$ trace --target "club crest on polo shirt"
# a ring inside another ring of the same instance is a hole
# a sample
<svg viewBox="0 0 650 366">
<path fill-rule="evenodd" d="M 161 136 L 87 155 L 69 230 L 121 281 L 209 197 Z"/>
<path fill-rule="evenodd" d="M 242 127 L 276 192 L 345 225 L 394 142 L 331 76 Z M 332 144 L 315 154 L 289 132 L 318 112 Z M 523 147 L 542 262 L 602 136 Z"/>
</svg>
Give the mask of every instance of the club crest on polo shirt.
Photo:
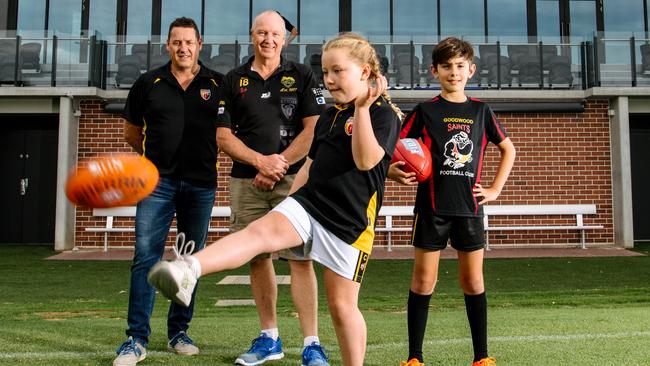
<svg viewBox="0 0 650 366">
<path fill-rule="evenodd" d="M 349 136 L 351 136 L 353 131 L 353 127 L 354 117 L 349 117 L 344 126 L 345 133 Z"/>
<path fill-rule="evenodd" d="M 202 99 L 206 100 L 206 101 L 210 99 L 211 94 L 211 90 L 209 89 L 200 89 L 200 95 L 202 98 Z"/>
<path fill-rule="evenodd" d="M 281 83 L 285 88 L 289 88 L 295 84 L 295 80 L 293 77 L 289 76 L 283 76 L 281 79 Z"/>
<path fill-rule="evenodd" d="M 281 83 L 284 87 L 280 89 L 281 94 L 282 93 L 293 93 L 297 91 L 297 87 L 295 87 L 295 80 L 293 77 L 289 76 L 283 76 L 280 81 Z"/>
<path fill-rule="evenodd" d="M 280 97 L 281 110 L 286 119 L 290 121 L 293 117 L 298 103 L 297 97 L 282 97 L 281 99 Z"/>
</svg>

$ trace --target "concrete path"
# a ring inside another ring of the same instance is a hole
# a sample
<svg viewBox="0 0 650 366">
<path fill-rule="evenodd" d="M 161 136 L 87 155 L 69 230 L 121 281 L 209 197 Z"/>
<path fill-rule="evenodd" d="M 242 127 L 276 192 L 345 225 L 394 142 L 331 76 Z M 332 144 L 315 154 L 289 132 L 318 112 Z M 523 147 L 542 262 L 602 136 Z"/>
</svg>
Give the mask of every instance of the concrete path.
<svg viewBox="0 0 650 366">
<path fill-rule="evenodd" d="M 643 254 L 617 247 L 597 247 L 588 249 L 572 248 L 493 248 L 486 252 L 486 258 L 529 258 L 552 257 L 597 257 L 620 256 L 642 256 Z M 110 249 L 106 253 L 99 249 L 89 250 L 80 249 L 80 250 L 65 251 L 50 257 L 47 259 L 54 260 L 131 260 L 133 257 L 133 249 Z M 413 258 L 413 247 L 395 247 L 390 252 L 384 247 L 375 247 L 371 256 L 371 260 L 382 259 L 409 259 Z M 456 258 L 456 251 L 448 248 L 442 251 L 442 258 Z M 174 257 L 169 249 L 165 254 L 165 258 L 170 259 Z"/>
</svg>

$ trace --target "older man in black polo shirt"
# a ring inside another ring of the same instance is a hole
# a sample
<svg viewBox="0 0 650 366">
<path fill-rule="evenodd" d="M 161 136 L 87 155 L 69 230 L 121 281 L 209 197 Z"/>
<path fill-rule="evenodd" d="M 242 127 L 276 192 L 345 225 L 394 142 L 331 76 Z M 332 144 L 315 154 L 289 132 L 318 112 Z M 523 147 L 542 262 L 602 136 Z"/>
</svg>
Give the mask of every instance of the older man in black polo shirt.
<svg viewBox="0 0 650 366">
<path fill-rule="evenodd" d="M 311 70 L 306 66 L 281 59 L 282 48 L 285 43 L 285 30 L 283 18 L 276 11 L 266 11 L 256 16 L 251 32 L 255 55 L 245 64 L 229 72 L 224 79 L 223 98 L 220 102 L 219 123 L 217 138 L 220 148 L 234 159 L 231 175 L 230 197 L 232 210 L 231 231 L 238 231 L 268 212 L 286 197 L 297 172 L 304 162 L 312 139 L 315 124 L 326 103 Z M 236 363 L 242 365 L 254 365 L 283 358 L 282 343 L 278 333 L 276 311 L 277 289 L 273 265 L 269 254 L 254 259 L 250 264 L 251 286 L 260 319 L 261 331 L 249 350 L 238 357 Z M 304 337 L 303 365 L 328 365 L 317 335 L 317 284 L 311 260 L 287 251 L 279 255 L 289 260 L 292 277 L 292 296 L 299 315 Z"/>
<path fill-rule="evenodd" d="M 176 214 L 178 230 L 187 242 L 194 241 L 196 251 L 204 246 L 215 196 L 217 151 L 216 137 L 218 105 L 217 92 L 224 76 L 202 66 L 197 60 L 202 43 L 196 23 L 190 18 L 178 18 L 170 24 L 167 44 L 170 60 L 166 65 L 143 74 L 130 90 L 125 109 L 124 137 L 127 142 L 134 150 L 150 159 L 160 171 L 160 181 L 153 193 L 138 204 L 135 218 L 136 234 L 135 253 L 131 270 L 131 282 L 129 299 L 127 339 L 117 350 L 118 355 L 112 364 L 116 366 L 134 365 L 144 359 L 151 329 L 149 324 L 155 298 L 155 291 L 147 282 L 147 272 L 162 256 L 172 220 Z M 200 351 L 186 333 L 193 313 L 193 302 L 187 307 L 171 303 L 168 315 L 168 349 L 184 356 L 196 354 Z"/>
</svg>

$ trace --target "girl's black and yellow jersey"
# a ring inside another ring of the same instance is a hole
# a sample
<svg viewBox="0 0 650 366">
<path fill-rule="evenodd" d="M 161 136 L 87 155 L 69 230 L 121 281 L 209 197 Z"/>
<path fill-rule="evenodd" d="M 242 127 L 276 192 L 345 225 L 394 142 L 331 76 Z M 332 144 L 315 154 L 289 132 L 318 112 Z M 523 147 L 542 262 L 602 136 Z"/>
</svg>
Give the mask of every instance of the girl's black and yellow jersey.
<svg viewBox="0 0 650 366">
<path fill-rule="evenodd" d="M 320 117 L 316 125 L 314 137 L 308 156 L 313 160 L 310 168 L 308 181 L 304 186 L 292 195 L 305 209 L 308 213 L 333 234 L 342 240 L 349 243 L 365 253 L 371 252 L 376 220 L 383 198 L 386 176 L 398 136 L 400 121 L 397 115 L 383 98 L 379 98 L 370 108 L 370 116 L 375 137 L 386 153 L 383 158 L 375 167 L 367 171 L 358 170 L 353 159 L 351 142 L 354 125 L 354 105 L 329 107 Z"/>
<path fill-rule="evenodd" d="M 401 138 L 421 138 L 431 153 L 433 170 L 430 178 L 418 185 L 415 206 L 415 213 L 430 213 L 449 216 L 483 217 L 482 207 L 473 195 L 473 187 L 480 182 L 484 155 L 488 141 L 498 145 L 507 137 L 505 129 L 501 126 L 493 112 L 485 102 L 469 97 L 465 103 L 453 103 L 439 96 L 432 100 L 418 104 L 406 118 L 400 134 Z"/>
</svg>

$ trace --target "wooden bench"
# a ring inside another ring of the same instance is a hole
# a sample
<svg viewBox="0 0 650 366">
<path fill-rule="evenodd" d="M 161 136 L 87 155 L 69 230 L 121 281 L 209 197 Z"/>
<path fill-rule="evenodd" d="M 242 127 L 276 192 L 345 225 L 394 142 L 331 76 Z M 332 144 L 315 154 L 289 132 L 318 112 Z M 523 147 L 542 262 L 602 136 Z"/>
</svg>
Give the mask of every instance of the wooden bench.
<svg viewBox="0 0 650 366">
<path fill-rule="evenodd" d="M 97 209 L 93 209 L 93 216 L 105 218 L 105 226 L 101 227 L 89 227 L 85 228 L 86 232 L 104 233 L 104 251 L 108 251 L 108 236 L 110 233 L 129 232 L 135 232 L 135 226 L 118 227 L 114 227 L 114 217 L 135 217 L 136 211 L 136 206 L 124 206 L 120 207 Z M 227 207 L 216 206 L 212 208 L 211 217 L 226 218 L 230 218 L 230 208 Z M 208 232 L 229 232 L 229 227 L 216 227 L 208 226 Z M 171 227 L 169 232 L 175 232 L 177 231 L 176 227 Z"/>
<path fill-rule="evenodd" d="M 484 206 L 484 227 L 486 232 L 495 231 L 518 231 L 522 230 L 533 231 L 560 230 L 578 230 L 581 234 L 581 248 L 586 249 L 586 230 L 602 229 L 603 225 L 585 225 L 583 219 L 583 215 L 595 215 L 597 212 L 595 204 L 565 204 L 563 205 L 490 205 Z M 490 217 L 503 216 L 532 216 L 534 215 L 543 216 L 562 215 L 575 216 L 575 225 L 554 225 L 492 226 L 490 222 Z M 384 206 L 380 209 L 379 218 L 383 217 L 385 221 L 384 225 L 375 227 L 376 232 L 387 232 L 387 243 L 388 251 L 392 251 L 392 233 L 397 232 L 410 232 L 412 227 L 397 227 L 393 225 L 393 217 L 413 217 L 413 206 Z M 489 243 L 486 235 L 486 249 L 489 249 Z"/>
</svg>

